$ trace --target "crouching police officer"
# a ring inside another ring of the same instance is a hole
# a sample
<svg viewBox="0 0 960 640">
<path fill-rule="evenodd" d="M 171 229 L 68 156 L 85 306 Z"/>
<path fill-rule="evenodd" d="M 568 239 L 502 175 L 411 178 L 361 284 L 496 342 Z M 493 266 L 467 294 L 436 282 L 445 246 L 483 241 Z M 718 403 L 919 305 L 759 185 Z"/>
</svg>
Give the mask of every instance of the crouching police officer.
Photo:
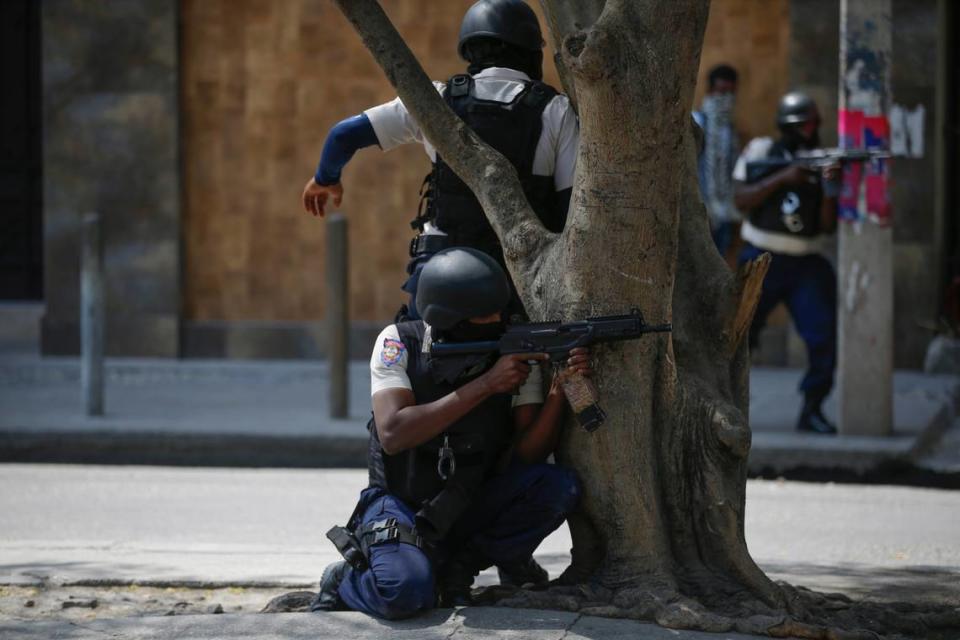
<svg viewBox="0 0 960 640">
<path fill-rule="evenodd" d="M 787 162 L 778 170 L 765 175 L 762 161 L 772 159 L 791 161 L 804 152 L 818 149 L 820 117 L 816 104 L 807 94 L 792 92 L 782 97 L 777 114 L 777 124 L 782 136 L 777 141 L 767 138 L 753 138 L 741 155 L 734 169 L 735 189 L 734 202 L 740 210 L 749 212 L 749 219 L 741 226 L 741 236 L 747 243 L 739 258 L 741 265 L 768 251 L 772 257 L 751 330 L 751 344 L 755 344 L 758 334 L 770 312 L 781 302 L 785 303 L 808 352 L 808 369 L 800 385 L 806 399 L 797 425 L 798 430 L 826 434 L 836 433 L 836 429 L 822 414 L 822 403 L 832 389 L 836 362 L 836 277 L 832 266 L 820 252 L 822 235 L 834 233 L 836 226 L 839 167 L 835 165 L 818 171 Z M 757 175 L 747 169 L 752 165 L 762 168 Z"/>
<path fill-rule="evenodd" d="M 469 604 L 470 587 L 477 572 L 492 565 L 522 570 L 541 541 L 559 526 L 578 501 L 580 487 L 573 471 L 543 461 L 555 449 L 566 400 L 556 384 L 543 401 L 539 367 L 528 364 L 543 355 L 476 356 L 430 359 L 430 346 L 434 341 L 457 342 L 498 339 L 504 330 L 502 312 L 511 297 L 508 279 L 494 258 L 470 248 L 450 248 L 435 255 L 422 270 L 417 308 L 424 319 L 389 325 L 378 337 L 371 359 L 373 419 L 370 426 L 369 483 L 346 527 L 335 527 L 329 535 L 346 559 L 326 568 L 312 610 L 352 609 L 389 619 L 408 617 L 433 607 Z M 572 351 L 567 366 L 588 376 L 591 372 L 586 348 Z"/>
<path fill-rule="evenodd" d="M 450 108 L 486 142 L 507 158 L 517 170 L 525 195 L 547 229 L 558 232 L 564 227 L 572 189 L 579 134 L 577 118 L 567 98 L 541 80 L 544 43 L 536 14 L 523 0 L 481 0 L 470 7 L 462 20 L 457 53 L 468 63 L 467 73 L 455 75 L 444 83 L 434 83 Z M 429 256 L 449 246 L 474 247 L 494 257 L 504 267 L 501 246 L 477 199 L 431 146 L 399 98 L 337 123 L 327 135 L 317 171 L 304 188 L 301 202 L 308 213 L 324 216 L 328 200 L 338 207 L 342 198 L 341 172 L 357 150 L 377 144 L 384 151 L 409 143 L 421 143 L 434 168 L 425 181 L 420 213 L 411 224 L 420 232 L 410 245 L 409 278 L 402 287 L 411 297 L 409 306 L 398 313 L 398 319 L 416 319 L 416 294 L 419 271 Z M 520 310 L 516 298 L 511 311 Z"/>
</svg>

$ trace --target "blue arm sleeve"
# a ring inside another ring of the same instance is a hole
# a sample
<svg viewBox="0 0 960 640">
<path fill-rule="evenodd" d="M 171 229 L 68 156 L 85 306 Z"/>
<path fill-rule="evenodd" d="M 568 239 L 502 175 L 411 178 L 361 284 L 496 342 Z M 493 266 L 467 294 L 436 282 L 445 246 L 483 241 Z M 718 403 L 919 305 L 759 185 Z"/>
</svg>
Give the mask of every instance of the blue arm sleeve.
<svg viewBox="0 0 960 640">
<path fill-rule="evenodd" d="M 344 120 L 338 123 L 331 129 L 325 142 L 318 168 L 315 174 L 315 181 L 322 185 L 329 185 L 338 183 L 343 169 L 357 150 L 379 143 L 374 130 L 368 118 L 364 113 Z"/>
</svg>

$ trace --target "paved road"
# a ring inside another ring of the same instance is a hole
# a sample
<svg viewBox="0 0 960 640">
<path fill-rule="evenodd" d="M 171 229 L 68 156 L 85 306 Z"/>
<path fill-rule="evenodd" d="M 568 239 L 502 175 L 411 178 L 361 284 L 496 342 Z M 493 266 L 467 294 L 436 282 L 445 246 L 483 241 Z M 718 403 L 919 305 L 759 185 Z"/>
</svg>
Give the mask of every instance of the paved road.
<svg viewBox="0 0 960 640">
<path fill-rule="evenodd" d="M 330 525 L 346 521 L 366 474 L 357 470 L 273 470 L 37 465 L 0 465 L 0 583 L 118 581 L 310 585 L 336 554 L 322 534 Z M 746 538 L 755 558 L 773 577 L 816 588 L 907 599 L 930 597 L 960 602 L 960 492 L 897 487 L 749 481 Z M 564 527 L 545 541 L 537 555 L 555 576 L 568 561 L 569 535 Z M 489 572 L 482 582 L 493 580 Z"/>
</svg>

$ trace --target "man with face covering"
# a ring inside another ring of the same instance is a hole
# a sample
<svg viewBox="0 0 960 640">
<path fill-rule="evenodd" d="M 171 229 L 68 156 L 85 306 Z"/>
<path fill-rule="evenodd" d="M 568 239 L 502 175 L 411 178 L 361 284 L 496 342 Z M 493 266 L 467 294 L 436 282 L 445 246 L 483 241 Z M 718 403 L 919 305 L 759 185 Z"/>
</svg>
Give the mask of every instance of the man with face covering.
<svg viewBox="0 0 960 640">
<path fill-rule="evenodd" d="M 698 159 L 698 174 L 702 196 L 708 213 L 713 239 L 720 254 L 725 257 L 733 242 L 740 215 L 733 202 L 733 169 L 739 153 L 739 141 L 733 125 L 733 114 L 738 78 L 737 71 L 729 65 L 721 64 L 712 68 L 708 75 L 708 87 L 700 109 L 693 112 L 693 117 L 704 133 L 703 148 Z"/>
<path fill-rule="evenodd" d="M 579 484 L 572 470 L 543 462 L 555 447 L 566 400 L 557 380 L 543 398 L 539 365 L 530 365 L 544 354 L 430 358 L 430 345 L 437 341 L 451 343 L 498 339 L 504 330 L 502 313 L 511 295 L 506 275 L 493 258 L 472 248 L 452 248 L 437 253 L 422 269 L 418 310 L 423 319 L 389 325 L 378 337 L 371 360 L 373 419 L 370 424 L 369 483 L 346 527 L 337 527 L 328 534 L 346 559 L 326 568 L 312 610 L 356 610 L 387 619 L 406 618 L 438 605 L 446 607 L 470 604 L 470 584 L 479 571 L 494 564 L 511 573 L 521 572 L 539 543 L 562 523 L 579 498 Z M 590 375 L 588 350 L 578 347 L 569 354 L 568 370 Z"/>
<path fill-rule="evenodd" d="M 751 344 L 755 346 L 758 334 L 770 312 L 781 302 L 785 303 L 808 352 L 808 368 L 800 387 L 804 395 L 804 403 L 797 425 L 797 430 L 825 434 L 836 434 L 836 429 L 822 414 L 822 403 L 832 389 L 836 362 L 836 276 L 830 263 L 821 253 L 821 238 L 836 230 L 839 166 L 834 165 L 816 172 L 799 164 L 791 164 L 759 179 L 748 182 L 748 163 L 767 159 L 791 160 L 820 146 L 819 136 L 820 116 L 815 102 L 803 92 L 790 92 L 781 99 L 777 115 L 777 125 L 781 134 L 779 139 L 759 138 L 752 139 L 739 158 L 734 170 L 736 207 L 749 214 L 740 231 L 746 244 L 739 257 L 741 264 L 767 252 L 773 256 L 751 330 Z"/>
</svg>

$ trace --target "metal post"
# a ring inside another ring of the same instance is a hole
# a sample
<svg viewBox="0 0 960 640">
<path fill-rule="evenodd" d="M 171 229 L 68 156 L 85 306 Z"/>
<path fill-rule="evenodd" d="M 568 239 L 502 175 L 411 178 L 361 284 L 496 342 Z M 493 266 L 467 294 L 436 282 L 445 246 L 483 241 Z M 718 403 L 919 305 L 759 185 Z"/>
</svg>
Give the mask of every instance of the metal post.
<svg viewBox="0 0 960 640">
<path fill-rule="evenodd" d="M 840 200 L 838 291 L 838 387 L 839 429 L 841 434 L 884 436 L 892 433 L 893 397 L 893 244 L 889 195 L 889 159 L 875 159 L 865 163 L 852 163 L 845 166 L 843 188 Z M 838 132 L 842 148 L 890 150 L 888 115 L 891 103 L 890 67 L 892 63 L 891 0 L 841 0 L 839 113 Z"/>
<path fill-rule="evenodd" d="M 346 418 L 348 414 L 349 381 L 348 376 L 348 334 L 349 330 L 348 289 L 348 227 L 346 217 L 340 213 L 335 213 L 327 217 L 326 234 L 326 330 L 328 338 L 328 358 L 330 369 L 330 418 Z"/>
<path fill-rule="evenodd" d="M 81 302 L 81 379 L 86 415 L 91 416 L 101 416 L 104 412 L 104 286 L 100 218 L 98 213 L 88 213 L 83 216 L 82 223 Z"/>
</svg>

